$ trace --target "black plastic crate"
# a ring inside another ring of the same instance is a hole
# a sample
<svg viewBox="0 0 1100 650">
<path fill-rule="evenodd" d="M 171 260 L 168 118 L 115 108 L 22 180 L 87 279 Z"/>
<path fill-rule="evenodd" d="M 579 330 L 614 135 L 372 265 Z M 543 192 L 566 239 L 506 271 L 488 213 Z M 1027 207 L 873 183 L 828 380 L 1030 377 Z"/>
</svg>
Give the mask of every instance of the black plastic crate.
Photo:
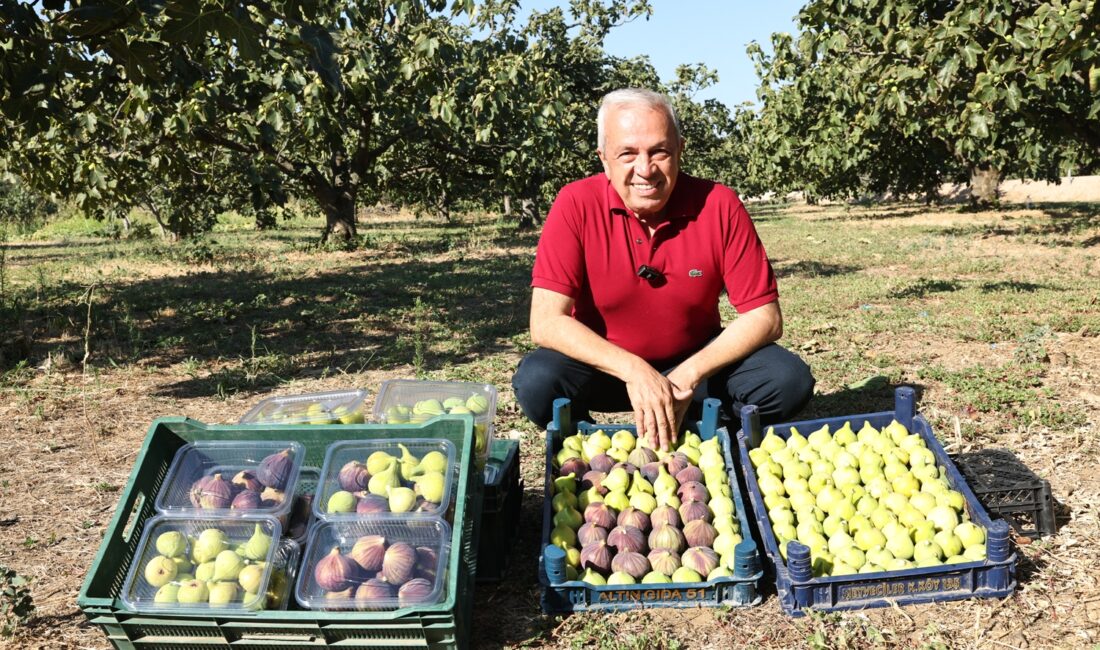
<svg viewBox="0 0 1100 650">
<path fill-rule="evenodd" d="M 1003 449 L 984 449 L 976 451 L 953 455 L 953 459 L 983 506 L 992 514 L 1005 519 L 1017 534 L 1033 538 L 1056 533 L 1055 509 L 1049 482 L 1040 478 L 1010 451 Z"/>
<path fill-rule="evenodd" d="M 486 467 L 486 476 L 492 471 L 493 477 L 485 483 L 478 552 L 477 582 L 496 582 L 503 579 L 518 528 L 524 486 L 520 478 L 519 455 L 519 442 L 515 440 L 494 439 Z"/>
</svg>

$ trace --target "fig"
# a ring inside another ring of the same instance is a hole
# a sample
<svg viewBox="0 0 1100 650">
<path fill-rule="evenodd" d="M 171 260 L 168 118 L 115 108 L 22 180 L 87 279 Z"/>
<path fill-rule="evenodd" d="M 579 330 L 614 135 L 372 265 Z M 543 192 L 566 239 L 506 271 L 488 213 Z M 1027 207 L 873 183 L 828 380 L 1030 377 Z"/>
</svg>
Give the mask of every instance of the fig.
<svg viewBox="0 0 1100 650">
<path fill-rule="evenodd" d="M 580 563 L 582 568 L 586 568 L 594 570 L 606 575 L 610 572 L 612 560 L 612 553 L 610 548 L 605 541 L 600 541 L 585 546 L 581 549 L 580 556 Z"/>
<path fill-rule="evenodd" d="M 636 584 L 637 581 L 630 575 L 623 572 L 614 572 L 608 578 L 606 584 L 609 585 L 625 585 Z"/>
<path fill-rule="evenodd" d="M 665 458 L 665 463 L 669 473 L 675 476 L 679 474 L 683 470 L 689 466 L 693 466 L 687 456 L 681 452 L 677 452 Z"/>
<path fill-rule="evenodd" d="M 434 586 L 432 581 L 422 578 L 414 578 L 403 584 L 398 591 L 398 600 L 400 605 L 404 606 L 415 603 L 423 603 L 428 601 L 432 594 Z"/>
<path fill-rule="evenodd" d="M 183 556 L 187 549 L 187 539 L 180 531 L 169 531 L 158 535 L 155 544 L 158 553 L 166 557 L 173 558 Z"/>
<path fill-rule="evenodd" d="M 239 572 L 237 580 L 245 592 L 252 593 L 258 593 L 263 580 L 264 568 L 259 564 L 251 564 L 246 566 Z"/>
<path fill-rule="evenodd" d="M 314 578 L 319 587 L 328 592 L 341 592 L 350 588 L 357 582 L 358 566 L 352 559 L 341 554 L 339 547 L 334 547 L 325 557 L 318 561 L 314 569 Z"/>
<path fill-rule="evenodd" d="M 698 519 L 703 519 L 709 523 L 713 516 L 710 509 L 705 503 L 698 501 L 689 501 L 683 503 L 679 509 L 680 518 L 685 523 Z"/>
<path fill-rule="evenodd" d="M 582 547 L 598 542 L 607 540 L 609 534 L 607 529 L 596 524 L 592 523 L 585 523 L 577 532 L 577 538 Z"/>
<path fill-rule="evenodd" d="M 646 557 L 640 553 L 636 552 L 619 552 L 612 558 L 611 568 L 613 572 L 621 572 L 629 574 L 637 580 L 641 579 L 644 575 L 650 571 L 650 564 Z"/>
<path fill-rule="evenodd" d="M 214 568 L 212 578 L 214 582 L 227 581 L 233 581 L 237 580 L 239 573 L 245 566 L 244 559 L 234 551 L 230 550 L 224 550 L 217 555 L 214 561 Z"/>
<path fill-rule="evenodd" d="M 671 576 L 681 565 L 680 555 L 674 551 L 666 549 L 653 549 L 649 553 L 647 558 L 653 570 L 661 573 L 667 576 Z"/>
<path fill-rule="evenodd" d="M 641 552 L 645 550 L 645 537 L 643 532 L 638 528 L 631 526 L 618 526 L 609 533 L 607 544 L 616 549 L 617 553 L 628 552 Z"/>
<path fill-rule="evenodd" d="M 188 493 L 189 499 L 193 507 L 198 508 L 202 508 L 200 500 L 204 492 L 206 483 L 213 477 L 210 476 L 204 476 L 194 481 Z"/>
<path fill-rule="evenodd" d="M 415 548 L 405 542 L 398 542 L 391 545 L 385 552 L 382 565 L 381 574 L 386 581 L 392 585 L 401 585 L 412 578 L 416 569 L 417 555 Z"/>
<path fill-rule="evenodd" d="M 682 524 L 678 511 L 674 508 L 670 506 L 660 506 L 653 511 L 650 516 L 650 522 L 653 527 L 666 524 L 678 527 Z"/>
<path fill-rule="evenodd" d="M 689 465 L 673 475 L 674 477 L 681 485 L 691 482 L 702 482 L 704 478 L 703 472 L 700 468 L 694 465 Z"/>
<path fill-rule="evenodd" d="M 435 581 L 438 572 L 439 560 L 437 551 L 431 547 L 417 547 L 416 550 L 417 555 L 416 570 L 417 577 Z"/>
<path fill-rule="evenodd" d="M 260 508 L 262 504 L 262 500 L 258 492 L 248 489 L 244 489 L 237 494 L 233 499 L 230 505 L 230 509 L 241 510 L 250 510 Z"/>
<path fill-rule="evenodd" d="M 719 562 L 717 553 L 711 548 L 699 546 L 695 546 L 687 549 L 683 554 L 681 558 L 682 566 L 689 568 L 702 576 L 707 575 L 717 567 Z"/>
<path fill-rule="evenodd" d="M 366 462 L 367 469 L 372 478 L 389 467 L 390 463 L 396 459 L 386 451 L 378 450 L 371 453 Z"/>
<path fill-rule="evenodd" d="M 144 570 L 144 577 L 147 583 L 154 587 L 160 588 L 176 579 L 177 573 L 177 565 L 172 559 L 162 555 L 158 555 L 148 562 Z"/>
<path fill-rule="evenodd" d="M 486 413 L 489 407 L 489 400 L 484 395 L 478 394 L 473 394 L 466 401 L 466 406 L 473 414 L 480 415 Z"/>
<path fill-rule="evenodd" d="M 265 486 L 259 482 L 254 473 L 248 470 L 242 470 L 232 477 L 231 483 L 241 490 L 251 490 L 258 493 L 262 491 Z"/>
<path fill-rule="evenodd" d="M 403 487 L 391 487 L 388 491 L 388 503 L 390 511 L 396 513 L 411 512 L 416 506 L 416 494 L 412 489 Z"/>
<path fill-rule="evenodd" d="M 367 602 L 391 599 L 394 597 L 394 587 L 381 578 L 372 578 L 359 585 L 354 594 L 354 600 Z"/>
<path fill-rule="evenodd" d="M 606 477 L 606 473 L 595 470 L 589 470 L 582 475 L 580 486 L 582 490 L 588 490 L 594 488 L 602 494 L 606 494 L 607 490 L 602 487 L 602 480 Z"/>
<path fill-rule="evenodd" d="M 192 558 L 198 565 L 209 561 L 213 561 L 217 555 L 228 548 L 228 541 L 224 532 L 215 528 L 209 528 L 202 531 L 192 547 Z"/>
<path fill-rule="evenodd" d="M 579 458 L 574 457 L 563 462 L 559 470 L 559 476 L 565 476 L 571 473 L 577 476 L 581 476 L 588 472 L 590 468 L 586 462 Z"/>
<path fill-rule="evenodd" d="M 199 499 L 199 507 L 206 509 L 224 509 L 229 507 L 232 502 L 234 492 L 232 483 L 224 479 L 220 473 L 217 473 L 212 476 L 204 483 Z"/>
<path fill-rule="evenodd" d="M 641 467 L 647 464 L 658 460 L 656 452 L 648 447 L 635 447 L 628 456 L 627 462 L 637 467 Z"/>
<path fill-rule="evenodd" d="M 332 592 L 326 592 L 324 596 L 325 599 L 331 601 L 340 601 L 353 599 L 356 592 L 356 587 L 352 586 L 344 590 Z"/>
<path fill-rule="evenodd" d="M 677 583 L 694 583 L 701 582 L 703 579 L 702 575 L 686 566 L 682 566 L 675 571 L 671 577 L 672 582 Z"/>
<path fill-rule="evenodd" d="M 357 460 L 352 460 L 344 465 L 341 469 L 338 475 L 338 482 L 342 490 L 349 492 L 354 492 L 365 490 L 370 479 L 370 475 L 365 465 Z"/>
<path fill-rule="evenodd" d="M 285 500 L 285 492 L 277 488 L 267 487 L 260 494 L 263 506 L 272 508 L 282 504 Z"/>
<path fill-rule="evenodd" d="M 616 461 L 603 452 L 591 458 L 589 462 L 590 470 L 597 471 L 607 474 L 614 465 Z"/>
<path fill-rule="evenodd" d="M 667 524 L 653 529 L 649 536 L 648 542 L 651 549 L 665 549 L 678 552 L 682 551 L 685 546 L 685 542 L 683 534 L 678 528 Z"/>
<path fill-rule="evenodd" d="M 389 512 L 388 499 L 361 491 L 356 493 L 357 501 L 355 510 L 357 514 L 376 514 Z"/>
<path fill-rule="evenodd" d="M 591 503 L 584 509 L 584 521 L 609 530 L 617 524 L 615 511 L 604 503 L 598 502 Z"/>
<path fill-rule="evenodd" d="M 326 508 L 327 512 L 331 514 L 348 513 L 356 509 L 357 499 L 352 493 L 345 490 L 340 490 L 335 492 L 329 497 Z"/>
<path fill-rule="evenodd" d="M 246 543 L 242 546 L 242 553 L 245 558 L 255 561 L 263 560 L 267 557 L 272 541 L 272 537 L 264 533 L 262 525 L 257 523 L 254 528 L 254 533 Z"/>
<path fill-rule="evenodd" d="M 718 534 L 715 528 L 709 523 L 702 519 L 697 519 L 687 523 L 683 528 L 683 534 L 686 542 L 689 547 L 711 547 Z M 700 573 L 706 574 L 707 572 L 700 571 Z"/>
<path fill-rule="evenodd" d="M 627 477 L 633 476 L 634 472 L 638 470 L 637 466 L 629 462 L 618 462 L 613 466 L 613 470 L 617 468 L 621 469 L 626 473 Z"/>
<path fill-rule="evenodd" d="M 418 476 L 414 480 L 414 490 L 417 495 L 421 496 L 434 507 L 442 502 L 446 484 L 444 476 L 441 472 L 434 471 L 430 471 Z"/>
<path fill-rule="evenodd" d="M 709 500 L 709 492 L 705 486 L 700 482 L 692 481 L 680 485 L 677 494 L 684 503 L 693 501 L 697 501 L 705 503 Z"/>
<path fill-rule="evenodd" d="M 660 469 L 664 466 L 658 460 L 642 465 L 640 471 L 645 478 L 652 483 L 660 476 Z"/>
<path fill-rule="evenodd" d="M 401 478 L 398 469 L 399 464 L 398 459 L 387 454 L 387 463 L 384 468 L 376 472 L 371 472 L 371 477 L 368 482 L 368 491 L 373 494 L 381 496 L 387 496 L 389 487 L 397 488 L 401 486 Z M 371 462 L 369 457 L 368 462 L 368 468 L 371 467 Z M 370 456 L 374 458 L 376 454 L 381 452 L 376 452 Z"/>
<path fill-rule="evenodd" d="M 631 526 L 638 529 L 644 534 L 651 528 L 651 517 L 647 513 L 632 507 L 627 507 L 619 513 L 616 524 L 620 526 Z"/>
<path fill-rule="evenodd" d="M 290 448 L 285 450 L 269 455 L 262 460 L 256 470 L 256 477 L 264 486 L 282 491 L 286 488 L 292 464 Z"/>
<path fill-rule="evenodd" d="M 194 604 L 208 601 L 209 595 L 209 591 L 206 582 L 198 579 L 193 579 L 183 582 L 180 586 L 176 594 L 178 603 L 189 604 Z"/>
<path fill-rule="evenodd" d="M 380 535 L 367 535 L 359 538 L 348 553 L 349 557 L 358 564 L 361 569 L 367 572 L 377 572 L 381 570 L 386 547 L 386 539 Z"/>
</svg>

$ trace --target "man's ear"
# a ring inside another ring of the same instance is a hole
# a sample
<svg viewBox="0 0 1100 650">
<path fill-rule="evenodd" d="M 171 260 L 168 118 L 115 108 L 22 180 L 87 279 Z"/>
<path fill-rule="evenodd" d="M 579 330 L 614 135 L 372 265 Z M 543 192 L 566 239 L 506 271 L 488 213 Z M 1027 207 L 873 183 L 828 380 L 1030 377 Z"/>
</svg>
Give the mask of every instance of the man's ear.
<svg viewBox="0 0 1100 650">
<path fill-rule="evenodd" d="M 597 153 L 603 167 L 605 175 L 610 179 L 611 175 L 609 169 L 608 162 L 603 151 L 598 148 Z"/>
</svg>

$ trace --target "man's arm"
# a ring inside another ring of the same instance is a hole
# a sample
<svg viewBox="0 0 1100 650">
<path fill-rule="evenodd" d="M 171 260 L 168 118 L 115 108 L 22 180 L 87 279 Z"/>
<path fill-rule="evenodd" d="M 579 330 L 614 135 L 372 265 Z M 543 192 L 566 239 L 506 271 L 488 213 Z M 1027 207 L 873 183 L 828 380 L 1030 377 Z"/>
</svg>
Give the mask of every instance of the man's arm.
<svg viewBox="0 0 1100 650">
<path fill-rule="evenodd" d="M 625 382 L 632 406 L 639 437 L 645 436 L 655 446 L 666 449 L 675 441 L 677 432 L 677 403 L 691 398 L 690 390 L 680 390 L 641 358 L 611 343 L 572 317 L 573 299 L 565 295 L 541 288 L 533 288 L 530 324 L 531 336 L 535 344 L 558 352 L 594 367 Z"/>
<path fill-rule="evenodd" d="M 758 349 L 781 338 L 783 329 L 782 315 L 778 301 L 773 301 L 742 314 L 728 325 L 718 337 L 679 365 L 667 377 L 676 387 L 688 391 L 689 399 L 679 400 L 676 406 L 677 428 L 689 404 L 690 396 L 698 385 L 725 366 L 745 358 Z"/>
</svg>

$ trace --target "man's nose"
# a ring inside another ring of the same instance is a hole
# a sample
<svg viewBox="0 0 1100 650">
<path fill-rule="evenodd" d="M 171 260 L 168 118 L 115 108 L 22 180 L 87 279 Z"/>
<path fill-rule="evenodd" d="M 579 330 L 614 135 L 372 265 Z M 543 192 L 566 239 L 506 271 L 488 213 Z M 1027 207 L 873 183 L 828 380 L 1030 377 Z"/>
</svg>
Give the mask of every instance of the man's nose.
<svg viewBox="0 0 1100 650">
<path fill-rule="evenodd" d="M 641 175 L 648 175 L 652 168 L 652 159 L 646 154 L 640 154 L 634 158 L 634 173 Z"/>
</svg>

